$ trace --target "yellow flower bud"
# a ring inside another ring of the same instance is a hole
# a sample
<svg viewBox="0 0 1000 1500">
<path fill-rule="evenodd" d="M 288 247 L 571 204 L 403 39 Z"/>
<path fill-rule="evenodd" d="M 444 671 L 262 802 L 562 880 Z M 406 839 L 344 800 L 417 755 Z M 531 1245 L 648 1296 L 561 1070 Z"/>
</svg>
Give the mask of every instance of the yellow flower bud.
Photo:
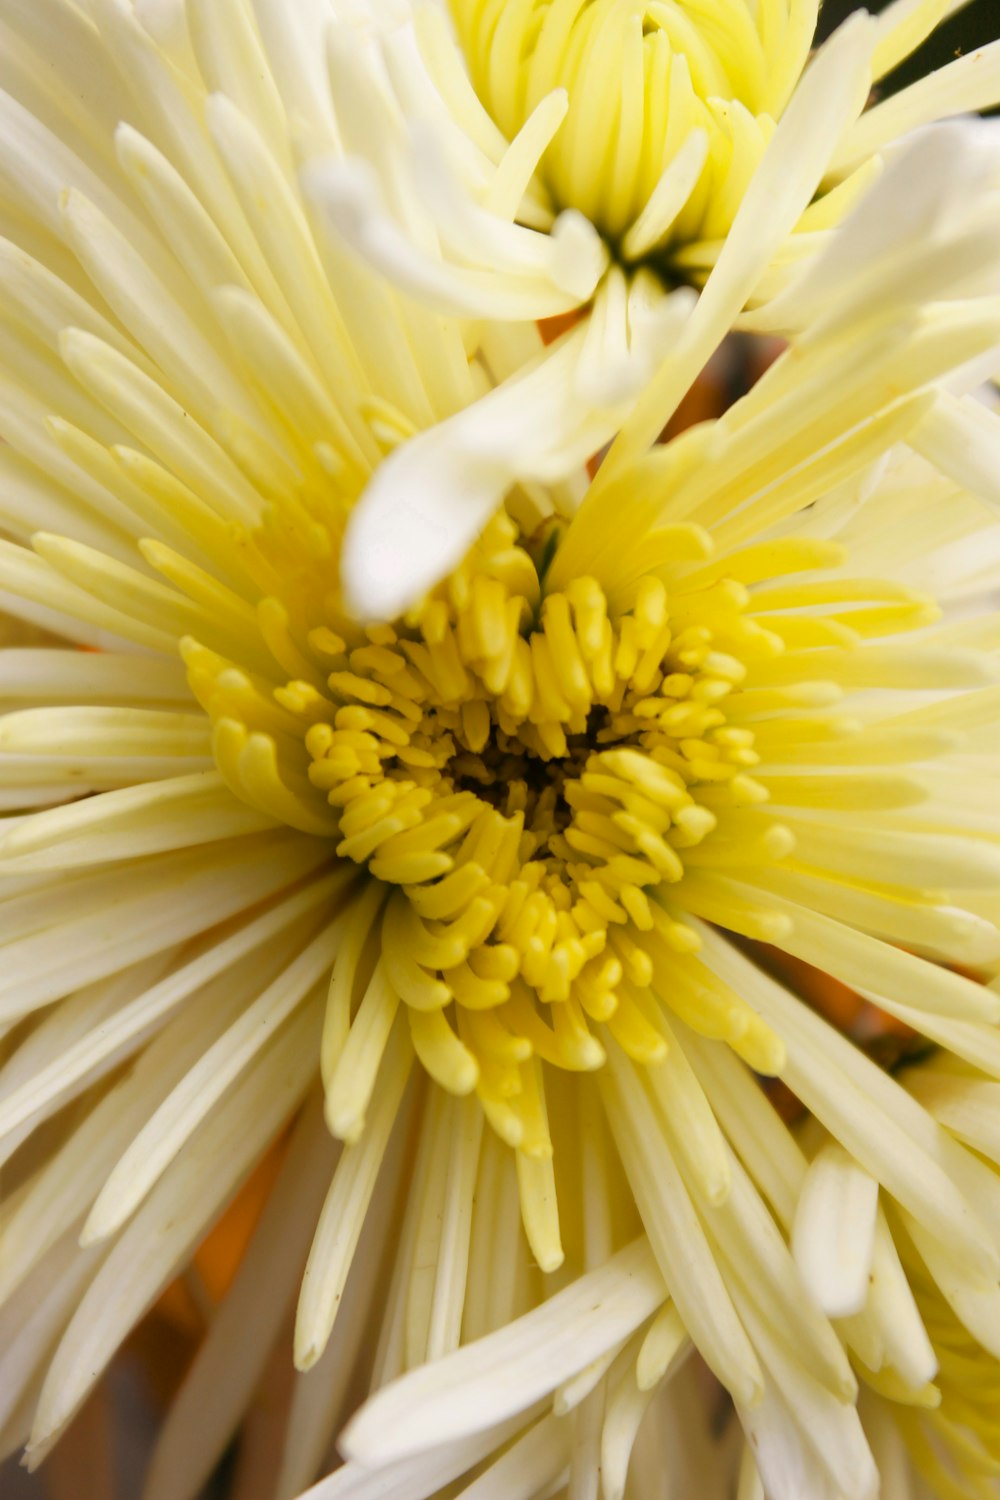
<svg viewBox="0 0 1000 1500">
<path fill-rule="evenodd" d="M 525 0 L 451 0 L 452 11 L 475 87 L 500 128 L 512 138 L 544 96 L 561 87 L 568 91 L 568 114 L 542 160 L 541 175 L 558 208 L 578 208 L 615 245 L 625 260 L 637 260 L 675 244 L 724 235 L 804 64 L 816 22 L 816 0 Z"/>
</svg>

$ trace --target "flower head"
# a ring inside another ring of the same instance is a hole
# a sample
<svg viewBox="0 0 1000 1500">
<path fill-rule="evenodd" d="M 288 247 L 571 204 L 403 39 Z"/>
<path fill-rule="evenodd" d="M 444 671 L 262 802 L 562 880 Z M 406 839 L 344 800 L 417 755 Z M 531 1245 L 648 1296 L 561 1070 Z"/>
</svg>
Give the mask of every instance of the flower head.
<svg viewBox="0 0 1000 1500">
<path fill-rule="evenodd" d="M 711 26 L 668 4 L 638 13 L 631 5 L 454 7 L 481 100 L 469 90 L 440 14 L 431 6 L 416 11 L 412 26 L 367 10 L 363 53 L 353 26 L 334 26 L 329 39 L 330 67 L 347 111 L 343 156 L 318 152 L 304 175 L 311 202 L 336 235 L 407 297 L 439 313 L 496 321 L 572 315 L 577 325 L 544 354 L 512 368 L 509 337 L 501 386 L 393 454 L 368 486 L 347 527 L 344 569 L 350 608 L 361 619 L 392 620 L 455 566 L 507 492 L 517 483 L 546 483 L 558 511 L 573 509 L 577 466 L 617 435 L 613 460 L 637 456 L 658 437 L 690 383 L 735 324 L 795 335 L 805 314 L 788 283 L 816 255 L 880 173 L 900 138 L 916 127 L 988 104 L 1000 95 L 1000 43 L 951 64 L 934 77 L 866 110 L 872 86 L 934 28 L 939 6 L 892 7 L 879 22 L 855 14 L 803 68 L 814 16 L 807 3 L 766 8 L 754 22 L 741 0 L 722 5 Z M 689 99 L 687 52 L 749 60 L 753 49 L 736 43 L 743 27 L 770 60 L 765 88 L 775 94 L 758 117 L 705 82 L 705 104 Z M 669 58 L 673 94 L 633 86 L 635 42 L 646 60 Z M 627 218 L 609 229 L 605 213 L 631 183 Z M 601 75 L 600 89 L 583 88 L 577 64 Z M 663 126 L 659 111 L 668 96 L 678 107 Z M 631 182 L 639 134 L 641 170 Z M 401 544 L 386 556 L 387 534 Z M 494 377 L 501 370 L 484 347 Z"/>
<path fill-rule="evenodd" d="M 500 1493 L 517 1465 L 538 1463 L 540 1493 L 569 1467 L 619 1500 L 641 1415 L 693 1345 L 734 1399 L 771 1500 L 868 1499 L 877 1485 L 848 1352 L 921 1392 L 931 1373 L 919 1332 L 889 1349 L 885 1298 L 865 1291 L 876 1257 L 908 1286 L 908 1234 L 933 1289 L 991 1354 L 1000 1221 L 995 1177 L 965 1140 L 774 977 L 760 942 L 826 972 L 947 1052 L 999 1075 L 996 890 L 996 620 L 981 598 L 995 577 L 997 416 L 973 394 L 999 349 L 996 142 L 962 125 L 932 131 L 895 154 L 876 189 L 797 260 L 775 258 L 832 162 L 863 163 L 881 129 L 859 112 L 877 36 L 860 20 L 818 57 L 779 125 L 700 293 L 617 263 L 579 207 L 556 217 L 535 174 L 566 101 L 506 143 L 470 88 L 439 15 L 229 1 L 165 6 L 93 0 L 86 13 L 57 3 L 69 47 L 52 95 L 27 10 L 0 7 L 17 41 L 2 183 L 3 509 L 0 579 L 8 607 L 63 642 L 0 655 L 1 951 L 0 1137 L 20 1172 L 0 1215 L 4 1440 L 43 1458 L 137 1321 L 278 1137 L 284 1154 L 261 1224 L 167 1424 L 149 1484 L 162 1500 L 194 1495 L 226 1443 L 294 1303 L 296 1380 L 278 1490 L 293 1494 L 313 1479 L 366 1379 L 381 1393 L 346 1433 L 347 1462 L 320 1494 L 432 1493 L 485 1463 Z M 795 338 L 763 378 L 725 413 L 661 445 L 649 445 L 735 318 Z M 793 1136 L 758 1084 L 778 1074 L 813 1116 L 813 1138 Z M 594 299 L 588 314 L 545 345 L 533 320 Z M 951 109 L 948 81 L 905 122 Z"/>
<path fill-rule="evenodd" d="M 539 175 L 558 205 L 578 209 L 632 262 L 670 243 L 724 236 L 805 63 L 818 16 L 815 0 L 794 0 L 760 11 L 741 0 L 729 0 L 700 12 L 675 1 L 610 0 L 553 5 L 544 0 L 503 8 L 473 0 L 456 0 L 452 9 L 476 90 L 503 132 L 512 140 L 534 111 L 557 87 L 567 92 L 567 117 L 540 161 Z"/>
</svg>

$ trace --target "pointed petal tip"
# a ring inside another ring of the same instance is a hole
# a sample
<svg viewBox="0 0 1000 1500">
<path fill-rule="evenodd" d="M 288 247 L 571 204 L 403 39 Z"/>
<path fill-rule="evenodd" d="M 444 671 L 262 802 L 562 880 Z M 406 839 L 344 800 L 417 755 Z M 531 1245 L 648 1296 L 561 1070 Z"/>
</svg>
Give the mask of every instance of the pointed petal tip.
<svg viewBox="0 0 1000 1500">
<path fill-rule="evenodd" d="M 396 619 L 440 581 L 460 560 L 502 498 L 509 481 L 505 465 L 485 454 L 464 451 L 457 419 L 450 419 L 404 442 L 378 468 L 352 512 L 345 533 L 342 556 L 342 586 L 347 609 L 355 620 L 371 622 Z"/>
</svg>

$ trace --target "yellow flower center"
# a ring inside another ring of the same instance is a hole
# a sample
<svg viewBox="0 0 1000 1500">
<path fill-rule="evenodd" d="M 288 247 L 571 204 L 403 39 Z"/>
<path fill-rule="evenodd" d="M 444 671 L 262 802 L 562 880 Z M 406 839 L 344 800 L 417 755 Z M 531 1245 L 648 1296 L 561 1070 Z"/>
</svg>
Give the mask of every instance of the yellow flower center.
<svg viewBox="0 0 1000 1500">
<path fill-rule="evenodd" d="M 590 1023 L 603 1023 L 633 1059 L 651 1063 L 666 1052 L 648 987 L 655 967 L 697 947 L 697 938 L 669 898 L 692 852 L 715 831 L 719 811 L 762 801 L 767 794 L 747 773 L 756 762 L 752 730 L 726 715 L 726 701 L 746 675 L 740 655 L 770 655 L 774 643 L 742 613 L 747 591 L 726 581 L 673 601 L 660 577 L 644 576 L 612 604 L 594 577 L 576 576 L 561 589 L 543 586 L 557 536 L 522 537 L 510 517 L 501 512 L 450 578 L 401 623 L 361 627 L 347 620 L 324 567 L 306 571 L 299 593 L 266 600 L 257 611 L 269 651 L 293 669 L 292 637 L 306 638 L 313 661 L 300 657 L 296 676 L 266 701 L 247 674 L 192 640 L 183 647 L 193 688 L 215 721 L 214 748 L 220 767 L 238 794 L 308 832 L 331 836 L 338 854 L 375 877 L 371 922 L 379 918 L 385 994 L 408 1006 L 413 1041 L 429 1073 L 453 1093 L 477 1088 L 493 1125 L 511 1144 L 523 1144 L 533 1126 L 519 1066 L 530 1054 L 567 1070 L 598 1068 L 606 1055 Z M 767 1064 L 767 1029 L 740 1016 L 741 1043 L 759 1065 Z M 296 613 L 328 623 L 303 629 Z"/>
<path fill-rule="evenodd" d="M 451 0 L 451 7 L 475 87 L 500 128 L 512 138 L 546 95 L 560 86 L 568 90 L 569 112 L 542 160 L 541 175 L 559 207 L 580 209 L 631 261 L 673 243 L 724 235 L 804 64 L 815 27 L 816 0 L 564 0 Z"/>
</svg>

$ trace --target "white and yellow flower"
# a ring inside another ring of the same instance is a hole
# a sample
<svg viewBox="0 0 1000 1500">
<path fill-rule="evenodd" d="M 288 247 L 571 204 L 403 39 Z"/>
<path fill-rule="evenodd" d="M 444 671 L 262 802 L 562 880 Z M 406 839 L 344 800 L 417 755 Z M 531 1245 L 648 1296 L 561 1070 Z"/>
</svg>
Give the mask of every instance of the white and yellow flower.
<svg viewBox="0 0 1000 1500">
<path fill-rule="evenodd" d="M 1000 42 L 982 49 L 869 109 L 872 88 L 957 5 L 951 0 L 898 0 L 878 20 L 856 13 L 805 66 L 817 10 L 810 0 L 755 6 L 731 0 L 693 11 L 676 3 L 502 4 L 455 0 L 454 11 L 479 98 L 464 83 L 440 14 L 430 5 L 415 12 L 413 36 L 377 4 L 361 9 L 368 50 L 362 69 L 354 43 L 335 31 L 330 54 L 351 113 L 346 159 L 316 159 L 305 174 L 311 199 L 330 227 L 401 291 L 444 314 L 489 317 L 585 316 L 508 391 L 453 418 L 442 433 L 408 450 L 405 471 L 389 461 L 360 505 L 348 531 L 344 568 L 351 606 L 363 618 L 390 619 L 454 565 L 506 491 L 519 480 L 564 478 L 600 432 L 619 432 L 619 456 L 638 453 L 657 438 L 684 389 L 750 305 L 758 309 L 747 325 L 790 335 L 802 326 L 802 304 L 780 295 L 801 263 L 815 257 L 911 131 L 1000 100 Z M 939 416 L 935 437 L 942 449 L 968 451 L 974 415 L 951 410 Z M 448 545 L 409 496 L 414 470 L 425 453 L 424 485 L 434 490 Z M 376 550 L 388 529 L 400 538 L 407 569 L 401 577 Z M 999 439 L 992 428 L 975 436 L 979 473 L 993 469 Z M 891 195 L 885 206 L 916 239 L 937 221 L 917 223 Z M 935 182 L 947 182 L 951 167 L 936 159 Z M 983 213 L 983 237 L 995 239 L 991 219 Z M 499 201 L 514 224 L 498 225 Z M 693 312 L 691 287 L 705 286 Z M 418 51 L 426 67 L 405 67 Z"/>
<path fill-rule="evenodd" d="M 771 1500 L 865 1500 L 877 1486 L 846 1348 L 870 1351 L 880 1325 L 856 1304 L 877 1231 L 838 1259 L 839 1233 L 884 1190 L 967 1333 L 991 1350 L 1000 1235 L 994 1177 L 967 1146 L 743 951 L 761 939 L 848 983 L 946 1051 L 992 1072 L 1000 994 L 978 982 L 997 966 L 996 617 L 983 607 L 1000 551 L 989 471 L 996 420 L 973 394 L 1000 359 L 997 150 L 968 125 L 935 129 L 896 153 L 870 196 L 785 263 L 779 254 L 835 159 L 847 169 L 884 142 L 861 110 L 878 32 L 859 20 L 818 56 L 784 113 L 700 294 L 614 262 L 580 206 L 545 206 L 545 100 L 509 146 L 476 100 L 436 11 L 382 25 L 383 8 L 334 14 L 325 4 L 2 1 L 5 142 L 0 168 L 2 603 L 59 642 L 0 653 L 0 1028 L 0 1144 L 14 1181 L 0 1210 L 0 1442 L 44 1458 L 143 1313 L 291 1121 L 282 1169 L 253 1242 L 167 1423 L 149 1482 L 151 1500 L 192 1497 L 229 1441 L 294 1302 L 296 1376 L 278 1493 L 309 1485 L 367 1382 L 378 1394 L 344 1439 L 349 1461 L 316 1495 L 430 1495 L 492 1457 L 477 1496 L 548 1493 L 622 1494 L 638 1422 L 693 1344 L 736 1401 Z M 747 301 L 746 326 L 796 332 L 790 350 L 722 418 L 649 446 Z M 781 1075 L 830 1137 L 809 1159 L 776 1118 L 753 1074 Z M 976 103 L 947 72 L 933 103 L 895 107 L 906 125 Z M 533 320 L 590 302 L 591 314 L 545 348 Z M 907 46 L 937 6 L 895 9 Z M 615 438 L 591 484 L 584 463 Z"/>
</svg>

